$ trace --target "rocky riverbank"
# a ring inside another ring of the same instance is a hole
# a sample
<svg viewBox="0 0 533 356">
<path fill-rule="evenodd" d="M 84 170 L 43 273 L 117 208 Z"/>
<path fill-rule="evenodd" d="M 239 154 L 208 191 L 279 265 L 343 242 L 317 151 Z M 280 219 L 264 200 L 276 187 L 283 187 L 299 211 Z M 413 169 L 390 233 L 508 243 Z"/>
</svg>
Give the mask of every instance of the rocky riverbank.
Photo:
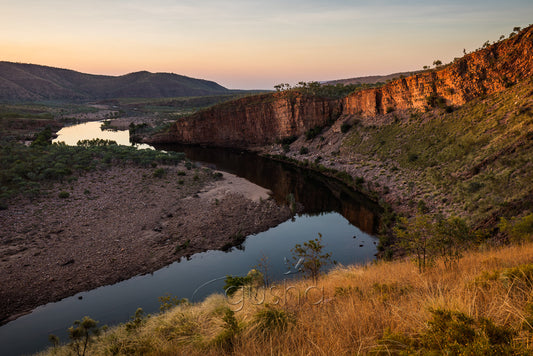
<svg viewBox="0 0 533 356">
<path fill-rule="evenodd" d="M 50 187 L 47 192 L 32 201 L 19 196 L 9 203 L 9 209 L 0 212 L 0 321 L 6 322 L 40 305 L 104 285 L 112 284 L 139 274 L 150 273 L 183 257 L 206 250 L 227 248 L 242 242 L 242 236 L 263 231 L 288 219 L 292 215 L 288 208 L 279 206 L 270 198 L 268 191 L 245 180 L 227 173 L 216 174 L 204 168 L 187 169 L 181 166 L 164 167 L 165 174 L 156 178 L 153 169 L 133 167 L 116 167 L 106 171 L 88 173 L 69 183 L 58 183 Z"/>
</svg>

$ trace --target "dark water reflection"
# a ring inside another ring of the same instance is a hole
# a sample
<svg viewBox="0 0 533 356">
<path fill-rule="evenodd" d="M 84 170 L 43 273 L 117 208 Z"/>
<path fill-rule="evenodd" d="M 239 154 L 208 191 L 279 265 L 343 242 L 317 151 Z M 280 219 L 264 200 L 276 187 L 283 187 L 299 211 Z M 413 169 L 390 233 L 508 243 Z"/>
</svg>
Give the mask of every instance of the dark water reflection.
<svg viewBox="0 0 533 356">
<path fill-rule="evenodd" d="M 363 195 L 350 189 L 344 184 L 334 179 L 325 177 L 318 173 L 288 164 L 261 157 L 251 152 L 234 150 L 181 145 L 163 145 L 156 148 L 172 151 L 184 152 L 189 159 L 202 163 L 212 168 L 218 169 L 232 173 L 244 178 L 260 186 L 270 189 L 273 193 L 273 197 L 279 204 L 287 204 L 287 195 L 293 194 L 297 202 L 303 205 L 304 213 L 310 215 L 322 214 L 326 212 L 336 212 L 342 215 L 353 225 L 365 232 L 371 234 L 375 233 L 379 220 L 379 206 Z"/>
<path fill-rule="evenodd" d="M 244 275 L 255 265 L 262 256 L 267 256 L 271 264 L 272 281 L 287 279 L 285 257 L 291 257 L 291 248 L 323 233 L 327 251 L 332 253 L 333 258 L 341 264 L 367 263 L 375 257 L 377 240 L 372 235 L 378 223 L 379 207 L 364 196 L 351 190 L 340 182 L 288 164 L 263 158 L 249 152 L 186 146 L 162 146 L 158 149 L 182 151 L 192 160 L 197 161 L 214 168 L 233 173 L 272 191 L 275 200 L 286 205 L 288 195 L 293 194 L 296 201 L 303 206 L 303 214 L 261 233 L 248 236 L 241 249 L 233 249 L 227 252 L 211 251 L 193 255 L 190 259 L 174 263 L 151 274 L 135 277 L 113 285 L 105 286 L 38 307 L 31 313 L 0 327 L 0 355 L 15 355 L 39 351 L 50 345 L 47 338 L 50 333 L 57 335 L 64 341 L 68 340 L 66 330 L 74 321 L 88 315 L 102 324 L 113 325 L 127 321 L 139 306 L 149 313 L 156 313 L 159 307 L 158 297 L 168 294 L 192 299 L 197 302 L 212 293 L 222 292 L 224 275 Z M 205 285 L 209 281 L 215 281 Z"/>
</svg>

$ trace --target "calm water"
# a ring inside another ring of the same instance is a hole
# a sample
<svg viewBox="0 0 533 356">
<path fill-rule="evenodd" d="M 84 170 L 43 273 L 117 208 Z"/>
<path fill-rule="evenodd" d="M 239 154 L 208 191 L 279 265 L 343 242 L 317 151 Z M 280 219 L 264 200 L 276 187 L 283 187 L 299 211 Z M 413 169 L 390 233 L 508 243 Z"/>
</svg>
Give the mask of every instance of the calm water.
<svg viewBox="0 0 533 356">
<path fill-rule="evenodd" d="M 372 235 L 377 222 L 377 207 L 363 196 L 352 191 L 337 181 L 325 178 L 317 174 L 241 151 L 177 146 L 164 146 L 159 149 L 184 151 L 190 159 L 212 167 L 233 173 L 271 190 L 274 198 L 281 203 L 285 203 L 287 195 L 292 193 L 298 203 L 303 205 L 304 213 L 269 230 L 249 237 L 240 249 L 235 248 L 228 252 L 210 251 L 194 255 L 189 259 L 174 263 L 151 274 L 140 276 L 112 285 L 81 293 L 57 302 L 38 307 L 31 313 L 0 327 L 0 355 L 15 355 L 35 352 L 47 347 L 49 334 L 58 335 L 63 342 L 67 341 L 66 330 L 75 320 L 87 315 L 103 324 L 113 325 L 128 320 L 139 306 L 149 313 L 157 312 L 159 307 L 158 297 L 168 294 L 197 301 L 212 293 L 222 292 L 224 275 L 244 275 L 257 264 L 262 255 L 268 257 L 272 278 L 276 280 L 292 278 L 284 274 L 289 269 L 284 260 L 291 258 L 290 250 L 297 244 L 316 237 L 321 232 L 326 251 L 331 253 L 334 260 L 341 264 L 366 263 L 374 258 L 377 241 Z M 79 139 L 100 137 L 115 140 L 122 144 L 129 144 L 127 132 L 102 132 L 106 135 L 86 137 L 82 134 L 87 127 L 99 129 L 100 123 L 87 123 L 63 129 L 58 139 L 74 145 Z M 109 133 L 126 136 L 120 140 Z M 77 133 L 75 139 L 68 135 L 69 131 Z M 86 129 L 92 136 L 95 130 Z"/>
</svg>

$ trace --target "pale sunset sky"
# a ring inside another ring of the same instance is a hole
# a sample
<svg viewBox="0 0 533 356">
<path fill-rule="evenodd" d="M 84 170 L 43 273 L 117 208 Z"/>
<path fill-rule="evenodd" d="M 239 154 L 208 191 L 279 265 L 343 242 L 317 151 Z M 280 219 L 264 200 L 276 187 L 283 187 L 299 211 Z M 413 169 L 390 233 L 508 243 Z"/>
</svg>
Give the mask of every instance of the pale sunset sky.
<svg viewBox="0 0 533 356">
<path fill-rule="evenodd" d="M 227 0 L 223 1 L 207 0 L 95 0 L 89 1 L 65 0 L 0 0 L 0 60 L 47 65 L 96 74 L 120 75 L 136 71 L 169 72 L 215 81 L 224 86 L 235 89 L 270 89 L 280 82 L 320 81 L 421 69 L 439 59 L 446 63 L 462 55 L 463 48 L 471 52 L 488 40 L 495 41 L 502 35 L 508 35 L 515 26 L 527 27 L 533 20 L 533 0 L 449 0 L 445 1 L 391 0 L 362 1 L 334 0 Z"/>
</svg>

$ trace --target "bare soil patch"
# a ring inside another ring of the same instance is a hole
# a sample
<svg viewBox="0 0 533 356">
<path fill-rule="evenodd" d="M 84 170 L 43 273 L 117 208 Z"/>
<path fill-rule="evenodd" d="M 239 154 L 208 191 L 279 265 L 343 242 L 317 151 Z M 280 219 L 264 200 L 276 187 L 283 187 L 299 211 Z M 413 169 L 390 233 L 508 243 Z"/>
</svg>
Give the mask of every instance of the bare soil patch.
<svg viewBox="0 0 533 356">
<path fill-rule="evenodd" d="M 235 235 L 246 235 L 263 231 L 288 219 L 291 214 L 287 207 L 280 207 L 270 198 L 267 190 L 225 172 L 219 181 L 214 178 L 212 171 L 205 169 L 187 170 L 184 166 L 164 167 L 166 173 L 160 178 L 154 176 L 154 169 L 130 167 L 124 168 L 116 167 L 106 171 L 93 172 L 80 176 L 76 182 L 54 184 L 45 194 L 32 201 L 21 196 L 9 203 L 9 209 L 0 211 L 0 323 L 5 322 L 40 305 L 104 285 L 112 284 L 139 274 L 152 272 L 181 258 L 199 252 L 235 244 Z M 69 198 L 59 198 L 61 192 L 69 193 Z"/>
</svg>

